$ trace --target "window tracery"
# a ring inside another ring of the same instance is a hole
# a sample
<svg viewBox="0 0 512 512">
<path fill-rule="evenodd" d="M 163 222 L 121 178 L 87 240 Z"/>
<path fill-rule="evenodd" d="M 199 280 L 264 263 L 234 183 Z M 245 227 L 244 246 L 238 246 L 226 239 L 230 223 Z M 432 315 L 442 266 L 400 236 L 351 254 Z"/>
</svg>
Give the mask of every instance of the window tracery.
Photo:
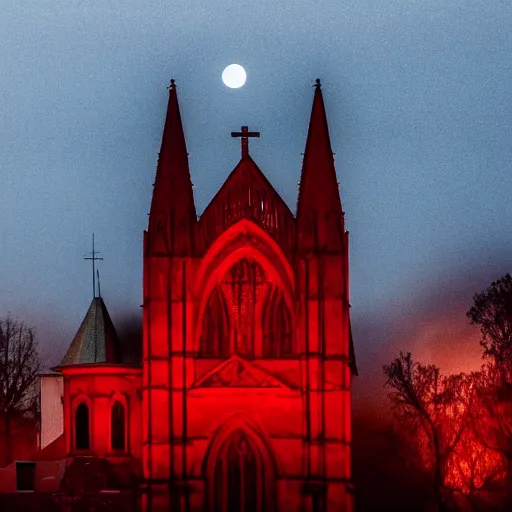
<svg viewBox="0 0 512 512">
<path fill-rule="evenodd" d="M 265 500 L 267 496 L 265 489 L 265 474 L 261 457 L 255 449 L 247 436 L 241 430 L 237 430 L 227 439 L 218 456 L 214 470 L 214 512 L 262 512 L 267 510 Z"/>
<path fill-rule="evenodd" d="M 244 258 L 235 263 L 227 273 L 222 283 L 222 287 L 229 305 L 232 321 L 231 337 L 233 350 L 236 354 L 247 357 L 254 357 L 254 343 L 256 324 L 256 305 L 262 294 L 262 287 L 266 280 L 265 274 L 259 263 Z"/>
<path fill-rule="evenodd" d="M 223 358 L 228 357 L 230 352 L 229 335 L 229 321 L 224 299 L 221 290 L 216 286 L 211 295 L 204 315 L 200 345 L 200 355 L 204 357 L 218 357 Z"/>
<path fill-rule="evenodd" d="M 293 349 L 291 331 L 291 323 L 290 314 L 283 295 L 275 286 L 271 291 L 265 307 L 263 318 L 264 331 L 263 334 L 263 357 L 271 358 L 288 357 L 293 356 Z"/>
<path fill-rule="evenodd" d="M 257 261 L 244 257 L 230 267 L 222 279 L 213 289 L 202 319 L 202 328 L 199 343 L 199 356 L 226 358 L 233 353 L 249 359 L 256 356 L 271 357 L 291 357 L 293 353 L 291 322 L 291 316 L 282 291 L 268 279 L 266 272 Z"/>
</svg>

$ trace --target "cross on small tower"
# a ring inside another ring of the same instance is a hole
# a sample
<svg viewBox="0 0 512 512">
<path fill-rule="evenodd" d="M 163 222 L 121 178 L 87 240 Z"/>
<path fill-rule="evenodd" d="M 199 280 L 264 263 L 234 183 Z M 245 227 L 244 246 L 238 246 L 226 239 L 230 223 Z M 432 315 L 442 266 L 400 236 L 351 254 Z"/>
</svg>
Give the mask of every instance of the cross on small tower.
<svg viewBox="0 0 512 512">
<path fill-rule="evenodd" d="M 241 132 L 231 132 L 232 137 L 241 137 L 241 152 L 242 158 L 246 157 L 249 153 L 248 148 L 248 138 L 253 137 L 260 138 L 260 132 L 249 132 L 247 126 L 241 126 Z"/>
<path fill-rule="evenodd" d="M 93 283 L 93 298 L 96 298 L 96 278 L 95 265 L 95 261 L 103 260 L 102 256 L 101 258 L 96 256 L 100 253 L 96 251 L 95 252 L 94 233 L 92 236 L 92 249 L 91 256 L 83 258 L 86 260 L 88 260 L 92 261 Z M 98 278 L 99 280 L 99 275 Z"/>
</svg>

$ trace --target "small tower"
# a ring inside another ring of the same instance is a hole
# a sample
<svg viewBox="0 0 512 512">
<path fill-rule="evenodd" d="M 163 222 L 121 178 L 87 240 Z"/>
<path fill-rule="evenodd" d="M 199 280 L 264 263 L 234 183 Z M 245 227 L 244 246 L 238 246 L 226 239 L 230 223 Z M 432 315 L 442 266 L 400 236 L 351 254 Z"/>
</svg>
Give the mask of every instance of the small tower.
<svg viewBox="0 0 512 512">
<path fill-rule="evenodd" d="M 350 510 L 348 504 L 352 501 L 350 484 L 351 476 L 350 462 L 351 458 L 351 379 L 356 370 L 350 328 L 348 288 L 348 234 L 344 229 L 344 222 L 320 81 L 317 78 L 302 168 L 296 219 L 297 227 L 296 236 L 298 320 L 299 345 L 303 347 L 303 375 L 301 386 L 305 399 L 304 417 L 305 431 L 305 446 L 303 461 L 307 478 L 304 485 L 304 494 L 309 497 L 308 511 Z"/>
<path fill-rule="evenodd" d="M 62 376 L 63 388 L 64 443 L 67 465 L 61 488 L 73 494 L 77 481 L 85 482 L 101 466 L 114 461 L 117 468 L 133 465 L 135 472 L 140 472 L 139 462 L 132 464 L 133 460 L 141 459 L 141 432 L 137 421 L 140 417 L 141 401 L 137 392 L 141 385 L 140 364 L 126 363 L 123 349 L 105 303 L 99 291 L 99 276 L 96 284 L 95 261 L 103 259 L 97 257 L 93 238 L 93 250 L 90 257 L 84 259 L 92 261 L 93 275 L 93 296 L 90 306 L 67 351 L 60 363 L 53 370 Z"/>
<path fill-rule="evenodd" d="M 143 320 L 143 342 L 144 406 L 142 418 L 143 473 L 147 483 L 148 508 L 158 510 L 160 499 L 167 504 L 171 490 L 174 499 L 181 499 L 175 494 L 187 486 L 183 469 L 187 463 L 187 450 L 186 399 L 185 390 L 187 381 L 192 373 L 189 369 L 191 358 L 190 334 L 192 327 L 192 311 L 191 280 L 192 259 L 196 251 L 195 244 L 197 221 L 185 139 L 178 101 L 175 81 L 171 80 L 169 98 L 150 211 L 148 228 L 144 235 Z"/>
</svg>

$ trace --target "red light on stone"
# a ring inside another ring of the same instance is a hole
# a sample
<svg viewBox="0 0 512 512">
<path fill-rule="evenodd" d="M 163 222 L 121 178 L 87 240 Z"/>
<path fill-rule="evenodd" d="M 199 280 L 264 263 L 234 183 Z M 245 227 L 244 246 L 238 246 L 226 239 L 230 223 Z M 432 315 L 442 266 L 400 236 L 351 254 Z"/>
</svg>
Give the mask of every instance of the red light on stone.
<svg viewBox="0 0 512 512">
<path fill-rule="evenodd" d="M 316 89 L 299 201 L 299 224 L 247 152 L 198 221 L 189 200 L 191 187 L 183 139 L 175 88 L 171 95 L 148 229 L 145 236 L 144 277 L 143 467 L 149 490 L 147 507 L 179 500 L 178 510 L 245 511 L 352 510 L 350 459 L 350 388 L 352 356 L 348 304 L 348 236 L 344 228 L 321 91 Z M 158 484 L 169 480 L 170 495 Z M 173 182 L 168 194 L 163 191 Z"/>
<path fill-rule="evenodd" d="M 143 506 L 145 510 L 233 512 L 352 511 L 351 469 L 350 388 L 355 365 L 350 328 L 348 296 L 348 234 L 345 230 L 320 87 L 316 89 L 302 176 L 297 220 L 246 151 L 201 218 L 197 220 L 175 84 L 172 84 L 147 231 L 144 235 L 143 342 L 142 370 L 123 365 L 87 365 L 65 369 L 65 426 L 67 451 L 74 456 L 91 453 L 118 463 L 124 456 L 141 465 Z M 77 420 L 89 423 L 90 446 L 75 444 Z M 120 423 L 123 410 L 127 417 L 125 426 Z M 127 438 L 122 451 L 121 431 Z"/>
</svg>

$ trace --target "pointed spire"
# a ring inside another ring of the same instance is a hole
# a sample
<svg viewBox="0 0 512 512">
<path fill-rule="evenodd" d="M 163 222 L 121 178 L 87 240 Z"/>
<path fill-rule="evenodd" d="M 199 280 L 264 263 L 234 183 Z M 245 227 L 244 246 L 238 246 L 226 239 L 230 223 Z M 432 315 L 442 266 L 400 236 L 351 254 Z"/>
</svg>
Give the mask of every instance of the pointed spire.
<svg viewBox="0 0 512 512">
<path fill-rule="evenodd" d="M 331 250 L 338 249 L 341 245 L 343 229 L 343 215 L 336 174 L 320 80 L 316 79 L 315 90 L 303 162 L 297 208 L 297 240 L 298 248 L 304 250 L 327 249 Z"/>
<path fill-rule="evenodd" d="M 101 363 L 120 364 L 122 361 L 120 343 L 115 329 L 105 304 L 101 297 L 94 297 L 90 306 L 65 356 L 59 365 L 59 367 L 72 365 Z"/>
<path fill-rule="evenodd" d="M 158 162 L 150 213 L 149 233 L 153 250 L 177 253 L 187 252 L 191 245 L 193 223 L 197 220 L 188 161 L 188 155 L 178 101 L 175 81 L 172 79 L 169 88 L 169 99 Z"/>
</svg>

